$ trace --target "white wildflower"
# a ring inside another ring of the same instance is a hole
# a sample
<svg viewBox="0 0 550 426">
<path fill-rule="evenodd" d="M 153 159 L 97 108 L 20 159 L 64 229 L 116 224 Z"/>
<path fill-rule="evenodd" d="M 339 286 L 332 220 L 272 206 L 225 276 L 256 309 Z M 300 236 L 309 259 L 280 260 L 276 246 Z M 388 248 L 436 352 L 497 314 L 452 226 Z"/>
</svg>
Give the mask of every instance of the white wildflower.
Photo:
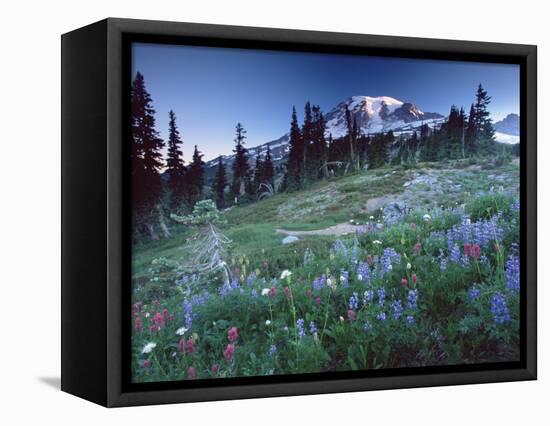
<svg viewBox="0 0 550 426">
<path fill-rule="evenodd" d="M 263 296 L 267 296 L 269 294 L 270 290 L 269 288 L 264 288 L 263 290 L 262 288 L 261 295 Z"/>
<path fill-rule="evenodd" d="M 373 244 L 377 245 L 381 245 L 383 243 L 379 240 L 375 240 L 374 239 Z"/>
<path fill-rule="evenodd" d="M 153 342 L 150 342 L 146 344 L 142 350 L 142 354 L 147 354 L 151 352 L 157 345 L 157 344 Z"/>
<path fill-rule="evenodd" d="M 177 335 L 182 336 L 188 331 L 188 328 L 184 327 L 182 327 L 178 329 L 177 328 L 176 333 Z"/>
<path fill-rule="evenodd" d="M 408 262 L 406 266 L 407 270 L 410 270 L 412 267 L 412 265 Z"/>
<path fill-rule="evenodd" d="M 286 278 L 291 276 L 292 274 L 289 270 L 285 270 L 283 271 L 282 272 L 280 278 L 281 280 L 286 279 Z"/>
<path fill-rule="evenodd" d="M 271 322 L 270 320 L 266 320 L 265 323 L 266 326 L 268 326 L 272 323 Z"/>
<path fill-rule="evenodd" d="M 426 222 L 426 223 L 430 221 L 431 220 L 431 216 L 429 214 L 425 214 L 423 217 L 424 222 Z"/>
</svg>

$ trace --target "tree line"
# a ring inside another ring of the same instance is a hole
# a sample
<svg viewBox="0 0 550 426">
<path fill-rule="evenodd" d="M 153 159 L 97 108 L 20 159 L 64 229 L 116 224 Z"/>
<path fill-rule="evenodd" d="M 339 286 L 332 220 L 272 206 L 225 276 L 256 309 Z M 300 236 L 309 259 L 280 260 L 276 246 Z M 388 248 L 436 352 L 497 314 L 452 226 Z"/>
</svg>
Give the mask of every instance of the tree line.
<svg viewBox="0 0 550 426">
<path fill-rule="evenodd" d="M 246 145 L 246 131 L 240 122 L 235 126 L 234 159 L 228 171 L 222 156 L 218 156 L 215 175 L 209 186 L 206 185 L 205 166 L 203 155 L 195 144 L 191 161 L 187 165 L 183 158 L 183 141 L 177 125 L 174 111 L 169 111 L 168 140 L 164 142 L 156 129 L 154 108 L 151 96 L 146 89 L 143 75 L 137 72 L 131 88 L 131 106 L 132 144 L 131 156 L 133 225 L 135 233 L 154 239 L 169 236 L 170 232 L 165 223 L 165 213 L 188 214 L 198 201 L 207 197 L 214 200 L 218 209 L 258 199 L 276 192 L 300 190 L 317 181 L 339 174 L 393 165 L 490 155 L 497 152 L 493 126 L 488 109 L 491 98 L 480 83 L 468 115 L 462 108 L 452 105 L 447 119 L 438 127 L 424 124 L 407 136 L 396 136 L 393 131 L 364 135 L 355 117 L 346 105 L 345 114 L 346 135 L 335 139 L 327 132 L 327 121 L 319 105 L 305 104 L 303 123 L 299 123 L 296 108 L 293 106 L 290 123 L 287 163 L 275 168 L 269 144 L 264 155 L 257 154 L 252 164 Z M 167 144 L 165 162 L 162 154 Z M 276 183 L 276 170 L 281 178 Z"/>
<path fill-rule="evenodd" d="M 231 166 L 231 180 L 228 174 L 222 156 L 219 156 L 215 176 L 207 194 L 205 190 L 205 166 L 203 155 L 195 144 L 191 162 L 186 164 L 183 158 L 183 141 L 178 128 L 174 111 L 169 111 L 168 137 L 166 142 L 160 137 L 160 133 L 156 130 L 156 121 L 152 98 L 146 88 L 144 76 L 138 71 L 131 85 L 131 126 L 132 130 L 131 157 L 131 200 L 133 229 L 136 236 L 145 236 L 151 239 L 170 236 L 170 231 L 165 222 L 166 211 L 184 214 L 191 212 L 195 204 L 207 195 L 214 199 L 219 210 L 229 205 L 254 199 L 264 187 L 273 193 L 275 172 L 270 148 L 268 145 L 265 155 L 256 155 L 254 167 L 250 164 L 248 151 L 245 147 L 246 131 L 241 123 L 237 123 L 235 130 L 234 149 L 235 158 Z M 163 162 L 163 150 L 166 146 L 166 160 Z"/>
</svg>

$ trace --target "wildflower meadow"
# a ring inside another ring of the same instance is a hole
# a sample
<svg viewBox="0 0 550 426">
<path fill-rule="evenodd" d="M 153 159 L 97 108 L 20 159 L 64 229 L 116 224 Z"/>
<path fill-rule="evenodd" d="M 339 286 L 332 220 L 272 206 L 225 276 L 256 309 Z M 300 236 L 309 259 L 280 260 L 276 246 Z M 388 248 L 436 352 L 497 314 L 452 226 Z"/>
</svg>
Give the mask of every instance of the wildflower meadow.
<svg viewBox="0 0 550 426">
<path fill-rule="evenodd" d="M 153 258 L 147 271 L 148 279 L 134 284 L 132 312 L 133 331 L 132 335 L 133 377 L 136 382 L 150 382 L 252 376 L 513 361 L 519 359 L 519 204 L 516 196 L 498 192 L 490 192 L 473 197 L 465 205 L 452 208 L 410 212 L 389 224 L 381 217 L 370 216 L 366 224 L 355 226 L 355 231 L 311 248 L 306 244 L 290 250 L 286 257 L 274 259 L 266 249 L 249 255 L 230 253 L 227 266 L 232 280 L 224 281 L 224 273 L 206 277 L 185 273 L 178 269 L 178 262 L 163 257 Z"/>
</svg>

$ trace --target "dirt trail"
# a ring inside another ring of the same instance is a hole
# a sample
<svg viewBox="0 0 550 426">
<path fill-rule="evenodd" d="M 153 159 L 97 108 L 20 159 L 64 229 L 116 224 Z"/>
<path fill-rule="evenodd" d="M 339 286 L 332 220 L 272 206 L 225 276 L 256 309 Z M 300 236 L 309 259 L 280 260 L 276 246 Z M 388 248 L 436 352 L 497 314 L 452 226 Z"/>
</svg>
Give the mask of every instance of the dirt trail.
<svg viewBox="0 0 550 426">
<path fill-rule="evenodd" d="M 301 236 L 339 236 L 347 234 L 354 233 L 361 226 L 347 223 L 343 223 L 335 225 L 326 228 L 317 230 L 305 231 L 294 231 L 282 229 L 276 229 L 276 232 L 286 235 Z"/>
</svg>

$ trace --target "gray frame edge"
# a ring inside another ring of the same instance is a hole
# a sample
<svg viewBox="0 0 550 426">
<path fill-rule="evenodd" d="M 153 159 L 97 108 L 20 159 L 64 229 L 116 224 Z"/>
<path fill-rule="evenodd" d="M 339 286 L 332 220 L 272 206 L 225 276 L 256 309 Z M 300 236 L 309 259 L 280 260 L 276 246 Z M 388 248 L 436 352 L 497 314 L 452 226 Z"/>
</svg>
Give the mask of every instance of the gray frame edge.
<svg viewBox="0 0 550 426">
<path fill-rule="evenodd" d="M 61 181 L 62 202 L 61 209 L 62 246 L 61 271 L 61 390 L 103 405 L 107 404 L 107 325 L 105 244 L 107 240 L 106 225 L 106 184 L 107 77 L 106 70 L 107 22 L 105 20 L 63 35 L 61 39 L 62 54 L 61 151 L 62 160 Z"/>
</svg>

